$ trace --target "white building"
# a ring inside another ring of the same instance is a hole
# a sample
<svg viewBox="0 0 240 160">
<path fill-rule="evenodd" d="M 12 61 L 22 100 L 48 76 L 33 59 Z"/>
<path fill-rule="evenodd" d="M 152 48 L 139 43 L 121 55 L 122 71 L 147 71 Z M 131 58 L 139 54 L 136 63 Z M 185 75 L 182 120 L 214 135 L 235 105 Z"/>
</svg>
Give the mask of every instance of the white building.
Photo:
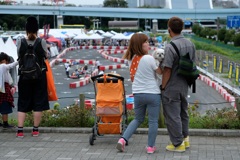
<svg viewBox="0 0 240 160">
<path fill-rule="evenodd" d="M 128 2 L 128 7 L 131 8 L 135 8 L 144 6 L 157 7 L 165 7 L 165 4 L 166 0 L 126 0 L 127 4 Z"/>
<path fill-rule="evenodd" d="M 225 8 L 239 8 L 240 6 L 240 0 L 222 0 L 222 6 Z"/>
</svg>

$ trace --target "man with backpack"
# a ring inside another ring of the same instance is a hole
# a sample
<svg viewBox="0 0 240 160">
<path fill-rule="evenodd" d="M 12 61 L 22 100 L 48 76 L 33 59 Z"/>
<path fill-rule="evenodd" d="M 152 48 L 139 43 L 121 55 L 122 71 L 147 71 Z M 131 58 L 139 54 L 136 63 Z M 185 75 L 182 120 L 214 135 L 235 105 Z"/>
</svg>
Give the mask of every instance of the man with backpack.
<svg viewBox="0 0 240 160">
<path fill-rule="evenodd" d="M 23 130 L 24 123 L 27 112 L 33 111 L 34 124 L 33 125 L 32 136 L 38 136 L 39 132 L 38 127 L 40 123 L 42 115 L 42 111 L 49 109 L 49 105 L 47 87 L 46 71 L 47 71 L 46 65 L 44 61 L 47 55 L 47 48 L 46 41 L 37 37 L 38 27 L 38 23 L 36 17 L 28 17 L 26 24 L 26 30 L 27 38 L 22 39 L 17 42 L 17 46 L 19 65 L 19 69 L 18 74 L 19 72 L 18 93 L 18 127 L 16 137 L 24 137 Z"/>
<path fill-rule="evenodd" d="M 185 77 L 178 74 L 180 66 L 179 60 L 181 56 L 188 54 L 191 61 L 195 62 L 195 47 L 193 43 L 184 37 L 181 33 L 184 24 L 181 18 L 175 17 L 171 17 L 168 22 L 168 31 L 171 38 L 171 42 L 175 44 L 179 52 L 179 56 L 172 44 L 167 44 L 165 48 L 165 56 L 163 61 L 163 65 L 164 69 L 163 72 L 161 89 L 164 115 L 167 128 L 170 138 L 171 144 L 167 145 L 166 150 L 170 151 L 179 152 L 183 152 L 190 147 L 189 138 L 189 127 L 188 104 L 187 100 L 188 90 L 188 83 Z"/>
</svg>

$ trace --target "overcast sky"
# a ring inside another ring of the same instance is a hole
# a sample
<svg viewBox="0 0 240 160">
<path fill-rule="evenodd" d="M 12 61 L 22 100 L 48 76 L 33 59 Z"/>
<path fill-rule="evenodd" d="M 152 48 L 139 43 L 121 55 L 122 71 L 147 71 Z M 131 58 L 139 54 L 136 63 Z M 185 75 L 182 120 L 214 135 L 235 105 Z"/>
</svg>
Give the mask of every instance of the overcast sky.
<svg viewBox="0 0 240 160">
<path fill-rule="evenodd" d="M 68 3 L 69 3 L 77 5 L 96 5 L 103 4 L 103 1 L 105 0 L 65 0 L 67 4 Z M 17 0 L 15 1 L 20 2 L 22 1 L 24 3 L 38 3 L 36 2 L 40 1 L 41 4 L 43 1 L 43 0 Z M 49 0 L 44 0 L 46 1 L 51 1 Z"/>
</svg>

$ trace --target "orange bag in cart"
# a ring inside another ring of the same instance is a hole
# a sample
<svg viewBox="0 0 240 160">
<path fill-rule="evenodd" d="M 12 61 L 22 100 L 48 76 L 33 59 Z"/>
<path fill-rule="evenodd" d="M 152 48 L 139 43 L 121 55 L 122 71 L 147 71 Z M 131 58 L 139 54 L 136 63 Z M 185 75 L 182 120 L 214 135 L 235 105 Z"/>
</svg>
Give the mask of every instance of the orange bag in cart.
<svg viewBox="0 0 240 160">
<path fill-rule="evenodd" d="M 47 84 L 48 96 L 48 100 L 50 101 L 54 101 L 58 100 L 57 94 L 54 82 L 54 78 L 53 76 L 51 67 L 48 61 L 49 60 L 45 60 L 45 61 L 47 68 L 46 76 L 47 80 Z"/>
</svg>

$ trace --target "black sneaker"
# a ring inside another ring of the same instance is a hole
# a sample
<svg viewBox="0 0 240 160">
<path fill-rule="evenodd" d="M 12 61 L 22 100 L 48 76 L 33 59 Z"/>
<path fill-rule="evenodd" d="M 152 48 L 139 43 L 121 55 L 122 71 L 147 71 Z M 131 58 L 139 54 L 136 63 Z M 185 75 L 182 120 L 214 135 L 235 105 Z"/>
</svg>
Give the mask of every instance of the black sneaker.
<svg viewBox="0 0 240 160">
<path fill-rule="evenodd" d="M 2 125 L 4 124 L 0 123 L 0 127 L 4 126 Z"/>
<path fill-rule="evenodd" d="M 4 129 L 10 129 L 15 127 L 13 126 L 8 124 L 6 125 L 2 125 Z"/>
</svg>

